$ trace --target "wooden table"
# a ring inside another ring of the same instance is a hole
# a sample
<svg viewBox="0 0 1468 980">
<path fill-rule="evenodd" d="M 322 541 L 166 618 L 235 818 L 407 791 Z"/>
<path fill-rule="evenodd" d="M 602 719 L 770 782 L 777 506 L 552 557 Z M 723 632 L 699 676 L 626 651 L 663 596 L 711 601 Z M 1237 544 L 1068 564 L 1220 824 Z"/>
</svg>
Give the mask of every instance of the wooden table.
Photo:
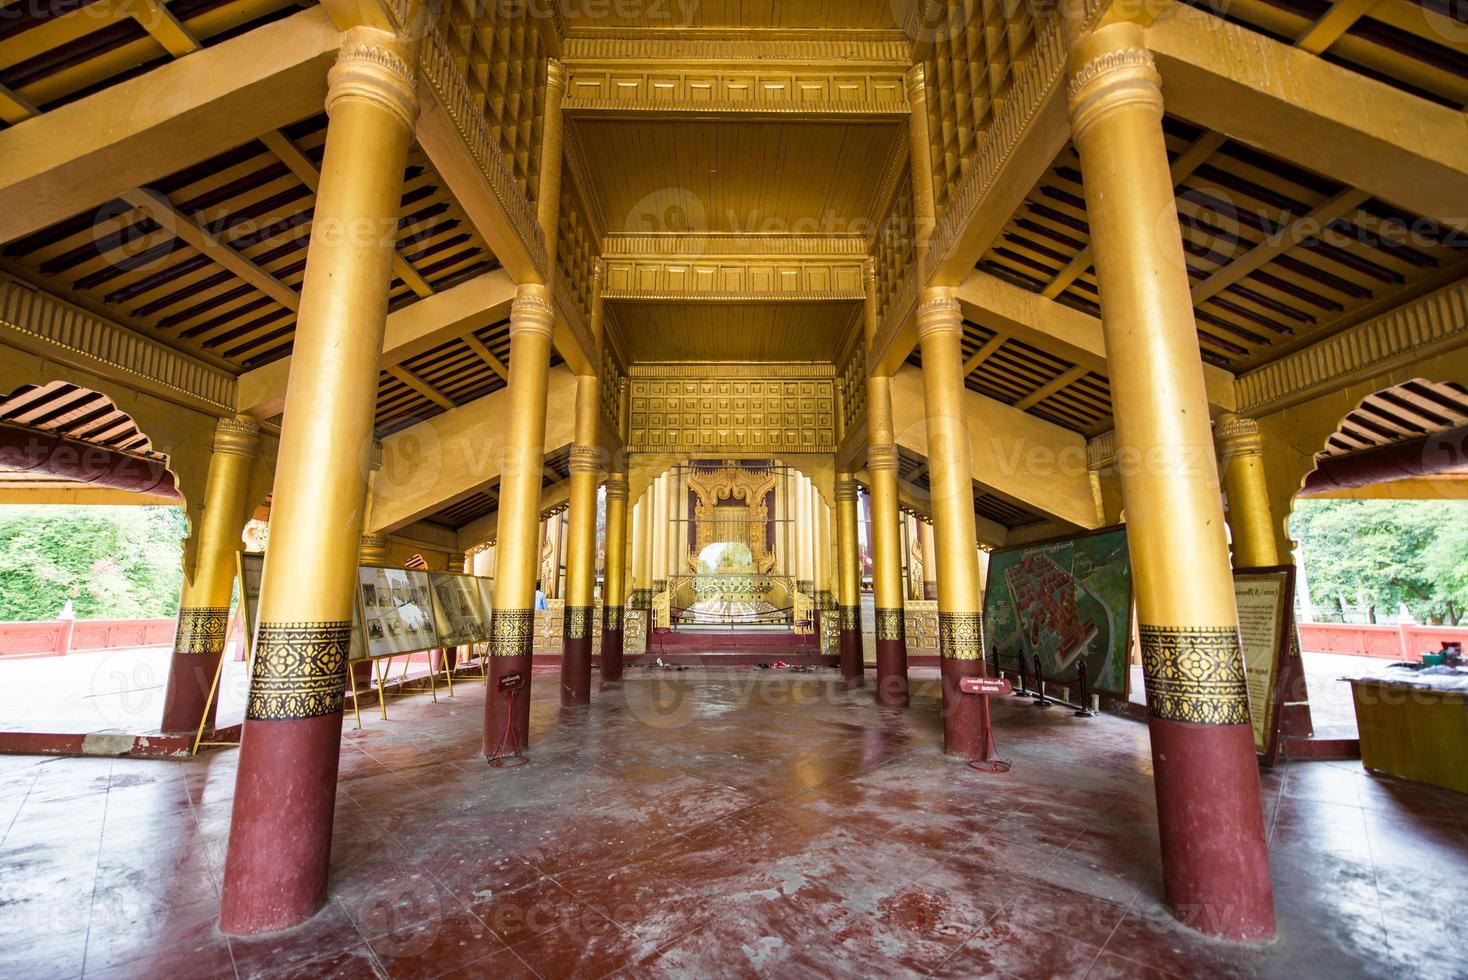
<svg viewBox="0 0 1468 980">
<path fill-rule="evenodd" d="M 1368 769 L 1468 793 L 1468 693 L 1451 690 L 1436 690 L 1387 681 L 1352 678 L 1351 683 L 1359 732 L 1363 765 Z"/>
</svg>

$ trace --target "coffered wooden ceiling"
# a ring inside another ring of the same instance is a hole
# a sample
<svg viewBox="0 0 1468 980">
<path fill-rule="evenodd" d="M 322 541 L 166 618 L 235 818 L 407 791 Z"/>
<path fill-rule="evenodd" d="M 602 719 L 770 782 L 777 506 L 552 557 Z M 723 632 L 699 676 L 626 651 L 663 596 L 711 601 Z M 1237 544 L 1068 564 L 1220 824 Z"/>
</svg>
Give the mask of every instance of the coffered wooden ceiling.
<svg viewBox="0 0 1468 980">
<path fill-rule="evenodd" d="M 832 362 L 840 354 L 851 331 L 859 329 L 861 304 L 846 302 L 713 303 L 613 303 L 613 329 L 630 363 L 678 361 L 731 361 Z"/>
<path fill-rule="evenodd" d="M 997 492 L 974 480 L 975 512 L 976 516 L 1012 530 L 1018 528 L 1041 523 L 1047 518 L 1009 496 Z M 926 494 L 931 494 L 929 462 L 926 457 L 900 446 L 898 452 L 898 472 L 900 478 Z"/>
<path fill-rule="evenodd" d="M 589 165 L 590 183 L 608 233 L 655 234 L 708 231 L 728 233 L 844 235 L 863 233 L 874 210 L 883 175 L 899 134 L 899 123 L 845 122 L 650 121 L 577 119 L 574 123 Z"/>
<path fill-rule="evenodd" d="M 603 28 L 782 29 L 846 29 L 897 30 L 902 28 L 894 11 L 906 10 L 907 0 L 635 0 L 631 2 L 607 0 L 565 0 L 563 7 L 567 27 L 573 32 Z"/>
<path fill-rule="evenodd" d="M 1468 236 L 1395 208 L 1363 192 L 1312 173 L 1304 167 L 1169 117 L 1165 125 L 1203 358 L 1238 373 L 1259 366 L 1468 274 Z M 1014 214 L 997 245 L 979 262 L 979 268 L 1091 314 L 1099 316 L 1099 292 L 1093 270 L 1079 160 L 1068 146 Z"/>
<path fill-rule="evenodd" d="M 163 343 L 237 371 L 257 367 L 289 354 L 315 202 L 314 184 L 324 149 L 326 117 L 322 114 L 150 183 L 149 187 L 5 245 L 0 251 L 0 266 L 63 297 L 99 311 Z M 406 170 L 390 309 L 499 266 L 423 154 L 414 147 Z M 142 195 L 156 203 L 150 208 L 139 207 Z"/>
</svg>

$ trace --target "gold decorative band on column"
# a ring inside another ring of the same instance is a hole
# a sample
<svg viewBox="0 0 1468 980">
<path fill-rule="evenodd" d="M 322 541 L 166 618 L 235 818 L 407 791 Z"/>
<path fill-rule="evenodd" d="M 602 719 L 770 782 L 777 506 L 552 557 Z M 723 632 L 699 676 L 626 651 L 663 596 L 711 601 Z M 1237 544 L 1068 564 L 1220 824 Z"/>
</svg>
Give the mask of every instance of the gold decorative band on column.
<svg viewBox="0 0 1468 980">
<path fill-rule="evenodd" d="M 625 477 L 614 473 L 605 483 L 606 499 L 625 501 L 629 499 L 629 486 Z"/>
<path fill-rule="evenodd" d="M 624 606 L 604 606 L 603 613 L 603 631 L 619 631 L 624 629 Z"/>
<path fill-rule="evenodd" d="M 1122 36 L 1130 35 L 1126 46 L 1104 52 L 1076 69 L 1069 84 L 1069 109 L 1076 141 L 1082 140 L 1085 130 L 1114 110 L 1130 105 L 1140 105 L 1162 110 L 1160 79 L 1152 54 L 1144 47 L 1142 28 L 1133 24 L 1116 24 L 1106 28 Z"/>
<path fill-rule="evenodd" d="M 409 131 L 413 129 L 417 116 L 416 77 L 413 68 L 395 48 L 408 46 L 391 33 L 364 27 L 355 27 L 346 32 L 335 63 L 328 74 L 327 112 L 342 99 L 356 99 L 373 103 L 396 115 Z"/>
<path fill-rule="evenodd" d="M 845 631 L 861 631 L 861 610 L 860 606 L 843 605 L 838 608 L 839 624 L 839 629 Z"/>
<path fill-rule="evenodd" d="M 982 615 L 977 612 L 945 612 L 939 611 L 939 640 L 940 656 L 947 659 L 965 661 L 978 661 L 983 659 Z"/>
<path fill-rule="evenodd" d="M 344 684 L 352 632 L 352 622 L 262 623 L 257 628 L 256 654 L 246 715 L 250 720 L 299 720 L 341 713 L 344 701 Z"/>
<path fill-rule="evenodd" d="M 1163 719 L 1206 725 L 1250 724 L 1245 671 L 1238 632 L 1234 627 L 1164 627 L 1141 625 L 1139 631 L 1148 704 L 1151 714 Z"/>
<path fill-rule="evenodd" d="M 259 426 L 257 421 L 251 418 L 242 416 L 233 418 L 222 418 L 217 423 L 213 443 L 213 452 L 240 456 L 253 457 L 259 445 Z"/>
<path fill-rule="evenodd" d="M 1254 420 L 1230 414 L 1224 414 L 1219 416 L 1215 423 L 1215 438 L 1220 459 L 1225 462 L 1240 457 L 1262 455 L 1263 449 L 1259 426 Z"/>
<path fill-rule="evenodd" d="M 875 609 L 875 625 L 876 639 L 880 641 L 905 641 L 905 610 L 901 608 L 891 609 L 879 607 Z"/>
<path fill-rule="evenodd" d="M 880 470 L 897 472 L 898 468 L 898 453 L 894 444 L 869 444 L 868 449 L 868 469 L 874 471 Z"/>
<path fill-rule="evenodd" d="M 568 606 L 564 610 L 564 637 L 569 640 L 579 640 L 591 638 L 594 607 L 588 606 Z"/>
<path fill-rule="evenodd" d="M 835 483 L 834 496 L 837 503 L 845 501 L 855 501 L 858 496 L 858 488 L 857 483 L 853 480 L 839 480 Z"/>
<path fill-rule="evenodd" d="M 511 315 L 510 328 L 512 334 L 523 332 L 539 332 L 549 339 L 553 337 L 555 321 L 555 312 L 545 285 L 527 283 L 519 285 L 511 305 Z"/>
<path fill-rule="evenodd" d="M 597 474 L 601 458 L 601 452 L 598 446 L 591 445 L 573 445 L 570 450 L 569 463 L 569 472 L 573 473 Z"/>
<path fill-rule="evenodd" d="M 174 648 L 174 652 L 187 655 L 204 654 L 216 654 L 222 651 L 227 637 L 229 614 L 229 606 L 215 607 L 181 608 L 179 613 Z"/>
<path fill-rule="evenodd" d="M 950 290 L 942 287 L 935 287 L 924 291 L 924 299 L 918 308 L 916 316 L 919 337 L 946 331 L 961 333 L 963 321 L 961 306 Z"/>
<path fill-rule="evenodd" d="M 494 611 L 492 617 L 490 655 L 494 657 L 509 657 L 528 656 L 532 653 L 535 616 L 534 609 L 503 609 Z"/>
</svg>

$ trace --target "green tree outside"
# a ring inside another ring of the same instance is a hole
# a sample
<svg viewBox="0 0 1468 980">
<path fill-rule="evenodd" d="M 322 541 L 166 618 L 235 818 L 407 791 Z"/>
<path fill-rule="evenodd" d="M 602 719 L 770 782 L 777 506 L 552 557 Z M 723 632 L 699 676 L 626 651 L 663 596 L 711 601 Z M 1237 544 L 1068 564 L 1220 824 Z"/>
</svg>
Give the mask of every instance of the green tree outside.
<svg viewBox="0 0 1468 980">
<path fill-rule="evenodd" d="M 181 507 L 133 507 L 0 505 L 0 621 L 53 620 L 70 599 L 77 618 L 159 618 L 177 615 L 182 579 L 182 539 L 187 535 L 187 522 Z"/>
<path fill-rule="evenodd" d="M 1297 504 L 1291 518 L 1291 534 L 1298 542 L 1314 606 L 1329 610 L 1339 609 L 1342 597 L 1348 605 L 1365 605 L 1373 618 L 1394 616 L 1403 603 L 1418 621 L 1457 624 L 1468 607 L 1468 501 L 1301 500 Z"/>
</svg>

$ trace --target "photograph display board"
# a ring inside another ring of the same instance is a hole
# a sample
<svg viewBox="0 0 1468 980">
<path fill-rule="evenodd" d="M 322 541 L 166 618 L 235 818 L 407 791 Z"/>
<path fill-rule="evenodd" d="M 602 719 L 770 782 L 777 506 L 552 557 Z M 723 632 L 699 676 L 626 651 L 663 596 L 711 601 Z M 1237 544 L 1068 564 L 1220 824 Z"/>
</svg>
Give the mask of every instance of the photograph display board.
<svg viewBox="0 0 1468 980">
<path fill-rule="evenodd" d="M 991 659 L 998 650 L 1007 668 L 1016 654 L 1022 654 L 1029 665 L 1038 654 L 1046 680 L 1063 684 L 1076 682 L 1080 662 L 1085 662 L 1090 690 L 1126 696 L 1131 625 L 1131 574 L 1125 529 L 1118 526 L 1075 537 L 993 551 L 991 555 L 984 605 L 985 650 Z"/>
<path fill-rule="evenodd" d="M 1247 682 L 1249 704 L 1256 752 L 1272 765 L 1277 752 L 1277 738 L 1281 705 L 1282 665 L 1294 632 L 1293 613 L 1294 568 L 1287 565 L 1273 568 L 1240 569 L 1235 572 L 1234 585 Z"/>
<path fill-rule="evenodd" d="M 241 601 L 245 612 L 244 627 L 252 653 L 258 621 L 258 610 L 266 556 L 260 553 L 240 553 L 238 569 Z M 353 630 L 349 652 L 349 660 L 361 660 L 367 655 L 363 642 L 362 620 L 360 610 L 354 607 L 353 614 Z"/>
<path fill-rule="evenodd" d="M 363 566 L 358 569 L 361 606 L 366 633 L 367 655 L 373 658 L 421 651 L 441 646 L 434 616 L 434 608 L 429 573 L 419 570 Z"/>
<path fill-rule="evenodd" d="M 483 606 L 476 578 L 464 575 L 432 572 L 429 576 L 432 587 L 433 604 L 439 641 L 443 647 L 454 647 L 489 641 L 489 612 Z"/>
<path fill-rule="evenodd" d="M 480 598 L 481 606 L 484 612 L 486 625 L 492 623 L 493 605 L 493 583 L 490 579 L 476 577 L 472 580 L 476 583 Z"/>
</svg>

